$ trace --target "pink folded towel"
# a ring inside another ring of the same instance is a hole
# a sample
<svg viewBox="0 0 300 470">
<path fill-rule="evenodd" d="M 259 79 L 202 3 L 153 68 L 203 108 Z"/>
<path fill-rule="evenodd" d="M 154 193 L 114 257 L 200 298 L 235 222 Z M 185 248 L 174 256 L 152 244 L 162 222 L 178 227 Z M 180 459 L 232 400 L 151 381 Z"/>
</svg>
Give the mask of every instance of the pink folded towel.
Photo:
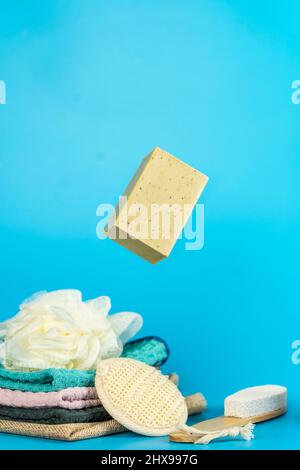
<svg viewBox="0 0 300 470">
<path fill-rule="evenodd" d="M 100 402 L 95 387 L 74 387 L 72 388 L 68 388 L 55 392 L 27 392 L 2 388 L 0 388 L 0 405 L 5 406 L 29 408 L 36 408 L 57 407 L 69 409 L 81 409 L 91 407 L 99 406 Z"/>
</svg>

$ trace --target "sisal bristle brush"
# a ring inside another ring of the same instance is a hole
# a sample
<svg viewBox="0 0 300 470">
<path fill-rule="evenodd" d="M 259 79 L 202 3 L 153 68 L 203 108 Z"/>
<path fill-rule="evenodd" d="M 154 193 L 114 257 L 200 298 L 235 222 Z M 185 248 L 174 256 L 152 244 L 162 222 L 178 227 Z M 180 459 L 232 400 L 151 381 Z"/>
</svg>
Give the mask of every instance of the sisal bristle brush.
<svg viewBox="0 0 300 470">
<path fill-rule="evenodd" d="M 253 438 L 253 432 L 254 424 L 275 418 L 284 414 L 287 410 L 287 390 L 284 386 L 270 385 L 260 386 L 247 388 L 227 397 L 224 404 L 224 416 L 211 419 L 201 422 L 192 426 L 181 427 L 181 430 L 170 433 L 169 438 L 172 442 L 203 444 L 207 444 L 215 439 L 223 437 L 235 437 L 240 436 L 248 441 Z"/>
</svg>

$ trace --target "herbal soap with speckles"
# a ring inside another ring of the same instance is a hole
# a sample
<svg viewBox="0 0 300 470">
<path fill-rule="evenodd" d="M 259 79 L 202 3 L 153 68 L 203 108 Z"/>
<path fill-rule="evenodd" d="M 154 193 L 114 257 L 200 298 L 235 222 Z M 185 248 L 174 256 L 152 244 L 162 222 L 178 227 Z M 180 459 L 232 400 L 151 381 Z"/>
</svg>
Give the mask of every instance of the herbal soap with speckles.
<svg viewBox="0 0 300 470">
<path fill-rule="evenodd" d="M 143 161 L 120 199 L 114 215 L 109 222 L 106 231 L 109 237 L 136 254 L 153 264 L 169 256 L 177 240 L 208 180 L 208 177 L 160 148 L 156 147 Z"/>
</svg>

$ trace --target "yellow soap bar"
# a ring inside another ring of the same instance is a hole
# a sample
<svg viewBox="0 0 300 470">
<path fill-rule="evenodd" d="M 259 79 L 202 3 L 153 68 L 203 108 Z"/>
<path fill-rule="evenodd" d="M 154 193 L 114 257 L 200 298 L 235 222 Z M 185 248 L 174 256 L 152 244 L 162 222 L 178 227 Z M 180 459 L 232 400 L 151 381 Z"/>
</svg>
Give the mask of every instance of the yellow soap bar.
<svg viewBox="0 0 300 470">
<path fill-rule="evenodd" d="M 106 229 L 108 236 L 115 241 L 136 254 L 153 264 L 169 256 L 183 228 L 203 190 L 208 180 L 207 176 L 156 146 L 153 151 L 144 159 L 122 196 L 116 210 L 115 215 L 110 221 Z"/>
</svg>

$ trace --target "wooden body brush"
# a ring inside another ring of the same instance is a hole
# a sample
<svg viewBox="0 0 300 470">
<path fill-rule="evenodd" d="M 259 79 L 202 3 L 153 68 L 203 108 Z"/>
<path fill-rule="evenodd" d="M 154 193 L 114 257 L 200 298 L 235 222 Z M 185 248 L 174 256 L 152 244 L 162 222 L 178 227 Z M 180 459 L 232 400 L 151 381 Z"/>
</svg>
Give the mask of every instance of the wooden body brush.
<svg viewBox="0 0 300 470">
<path fill-rule="evenodd" d="M 228 436 L 235 437 L 239 435 L 247 440 L 253 438 L 253 431 L 254 423 L 257 423 L 275 418 L 284 414 L 287 410 L 287 390 L 284 386 L 270 385 L 260 386 L 247 388 L 227 397 L 224 404 L 224 416 L 207 420 L 181 430 L 170 433 L 169 438 L 172 442 L 207 444 L 214 439 Z"/>
</svg>

